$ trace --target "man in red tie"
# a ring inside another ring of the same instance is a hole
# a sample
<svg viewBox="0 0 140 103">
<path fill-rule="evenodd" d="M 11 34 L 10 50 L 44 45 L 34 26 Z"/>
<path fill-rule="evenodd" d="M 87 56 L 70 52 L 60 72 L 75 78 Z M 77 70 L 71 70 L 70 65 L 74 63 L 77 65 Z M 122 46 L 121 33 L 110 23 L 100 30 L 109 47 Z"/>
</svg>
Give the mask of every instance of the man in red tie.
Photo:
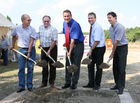
<svg viewBox="0 0 140 103">
<path fill-rule="evenodd" d="M 88 21 L 91 26 L 89 37 L 89 43 L 90 49 L 88 53 L 88 54 L 92 60 L 92 61 L 88 66 L 88 78 L 89 80 L 87 85 L 83 86 L 85 88 L 94 88 L 92 89 L 97 90 L 101 87 L 100 86 L 102 75 L 102 68 L 99 67 L 100 64 L 104 62 L 103 61 L 105 50 L 106 49 L 105 46 L 105 37 L 104 32 L 102 28 L 96 21 L 96 14 L 92 12 L 88 14 Z M 96 74 L 95 71 L 95 63 L 96 65 Z"/>
<path fill-rule="evenodd" d="M 78 82 L 80 73 L 80 66 L 81 60 L 83 56 L 84 48 L 84 43 L 83 45 L 84 39 L 84 37 L 80 26 L 79 23 L 77 23 L 73 18 L 72 20 L 72 15 L 70 10 L 64 10 L 63 13 L 64 20 L 63 27 L 63 33 L 65 34 L 66 38 L 66 43 L 63 45 L 65 45 L 67 50 L 68 50 L 68 53 L 66 55 L 66 68 L 65 83 L 63 87 L 62 85 L 62 89 L 69 88 L 70 86 L 70 89 L 76 89 L 77 87 Z M 78 68 L 78 70 L 76 72 L 72 73 L 68 72 L 67 67 L 68 66 L 70 65 L 68 61 L 68 56 L 70 59 L 72 64 L 75 64 Z"/>
</svg>

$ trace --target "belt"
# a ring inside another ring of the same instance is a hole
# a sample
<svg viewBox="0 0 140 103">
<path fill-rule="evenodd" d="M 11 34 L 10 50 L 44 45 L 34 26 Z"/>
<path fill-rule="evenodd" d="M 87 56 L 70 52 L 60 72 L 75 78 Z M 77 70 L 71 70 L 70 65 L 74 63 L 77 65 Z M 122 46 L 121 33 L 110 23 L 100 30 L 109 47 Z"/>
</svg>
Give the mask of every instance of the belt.
<svg viewBox="0 0 140 103">
<path fill-rule="evenodd" d="M 21 49 L 27 49 L 29 48 L 19 47 Z"/>
<path fill-rule="evenodd" d="M 126 45 L 116 46 L 119 47 L 123 47 L 128 45 L 129 44 L 124 44 Z"/>
<path fill-rule="evenodd" d="M 84 43 L 82 42 L 77 42 L 79 43 L 75 43 L 75 45 Z"/>
</svg>

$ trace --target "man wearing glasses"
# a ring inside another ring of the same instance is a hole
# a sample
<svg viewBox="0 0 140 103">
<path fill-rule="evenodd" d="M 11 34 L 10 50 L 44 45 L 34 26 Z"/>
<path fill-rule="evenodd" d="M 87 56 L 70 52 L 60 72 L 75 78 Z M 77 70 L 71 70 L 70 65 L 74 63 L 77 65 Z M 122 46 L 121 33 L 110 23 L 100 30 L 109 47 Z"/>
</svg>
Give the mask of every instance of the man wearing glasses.
<svg viewBox="0 0 140 103">
<path fill-rule="evenodd" d="M 51 23 L 51 17 L 47 15 L 46 15 L 42 17 L 43 26 L 42 24 L 39 28 L 39 32 L 40 36 L 39 35 L 40 40 L 40 44 L 39 47 L 42 47 L 47 53 L 49 55 L 56 61 L 57 61 L 57 44 L 58 34 L 57 29 L 52 26 Z M 42 68 L 42 83 L 40 87 L 41 88 L 46 87 L 48 83 L 49 80 L 49 82 L 50 87 L 52 87 L 53 89 L 54 85 L 56 76 L 56 67 L 55 67 L 52 65 L 53 61 L 49 59 L 49 58 L 42 50 L 41 52 L 41 58 L 42 60 L 46 60 L 47 64 L 47 66 Z M 50 67 L 50 71 L 48 70 L 48 66 Z"/>
<path fill-rule="evenodd" d="M 35 40 L 37 37 L 35 29 L 31 26 L 30 25 L 31 20 L 29 15 L 25 14 L 24 13 L 21 17 L 22 25 L 17 25 L 19 26 L 15 27 L 11 35 L 12 35 L 12 45 L 11 49 L 13 49 L 15 45 L 16 37 L 17 35 L 18 39 L 18 43 L 17 43 L 19 47 L 18 51 L 26 55 L 27 55 L 27 57 L 32 59 L 35 60 Z M 33 73 L 34 63 L 32 61 L 28 60 L 24 57 L 22 55 L 18 54 L 18 58 L 19 70 L 18 74 L 19 82 L 19 88 L 17 92 L 17 93 L 21 92 L 25 90 L 25 66 L 26 62 L 27 60 L 27 83 L 27 87 L 29 91 L 32 91 L 33 86 L 32 81 L 33 77 Z"/>
</svg>

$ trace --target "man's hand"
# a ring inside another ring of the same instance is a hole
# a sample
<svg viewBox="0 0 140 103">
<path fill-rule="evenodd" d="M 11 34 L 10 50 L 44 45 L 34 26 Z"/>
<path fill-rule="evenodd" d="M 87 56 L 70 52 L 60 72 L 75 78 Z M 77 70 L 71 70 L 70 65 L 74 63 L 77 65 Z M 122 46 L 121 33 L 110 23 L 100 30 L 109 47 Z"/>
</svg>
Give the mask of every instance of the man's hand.
<svg viewBox="0 0 140 103">
<path fill-rule="evenodd" d="M 92 50 L 91 48 L 87 54 L 89 56 L 93 55 L 92 54 Z"/>
<path fill-rule="evenodd" d="M 70 59 L 71 55 L 70 52 L 67 52 L 67 57 L 69 57 Z"/>
<path fill-rule="evenodd" d="M 66 43 L 65 44 L 64 42 L 63 47 L 66 47 Z"/>
<path fill-rule="evenodd" d="M 14 49 L 14 46 L 11 46 L 9 47 L 11 51 L 12 50 Z"/>
<path fill-rule="evenodd" d="M 40 45 L 38 46 L 39 50 L 42 46 Z"/>
<path fill-rule="evenodd" d="M 114 56 L 114 53 L 111 53 L 109 57 L 111 60 Z"/>
<path fill-rule="evenodd" d="M 50 55 L 50 48 L 47 52 L 47 56 Z"/>
<path fill-rule="evenodd" d="M 29 59 L 31 55 L 31 52 L 28 52 L 27 57 Z"/>
</svg>

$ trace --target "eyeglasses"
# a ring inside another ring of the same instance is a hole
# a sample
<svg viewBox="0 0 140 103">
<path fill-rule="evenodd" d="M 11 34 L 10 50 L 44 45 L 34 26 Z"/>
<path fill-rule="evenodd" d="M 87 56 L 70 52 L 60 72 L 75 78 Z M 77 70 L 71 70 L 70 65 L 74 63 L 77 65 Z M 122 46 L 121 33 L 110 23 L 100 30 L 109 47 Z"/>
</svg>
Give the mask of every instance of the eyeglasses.
<svg viewBox="0 0 140 103">
<path fill-rule="evenodd" d="M 49 21 L 42 21 L 45 22 L 51 22 Z"/>
<path fill-rule="evenodd" d="M 28 19 L 30 20 L 26 20 L 29 22 L 31 22 L 32 19 Z"/>
</svg>

